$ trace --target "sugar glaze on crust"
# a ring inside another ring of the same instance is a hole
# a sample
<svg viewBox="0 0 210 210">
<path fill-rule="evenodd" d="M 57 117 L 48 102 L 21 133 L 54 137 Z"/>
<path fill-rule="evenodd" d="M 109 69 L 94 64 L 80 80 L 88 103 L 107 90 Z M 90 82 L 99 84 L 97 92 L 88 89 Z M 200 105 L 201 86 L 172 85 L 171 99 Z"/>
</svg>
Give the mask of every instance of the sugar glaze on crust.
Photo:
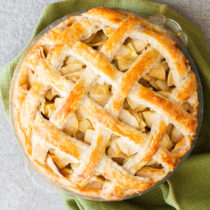
<svg viewBox="0 0 210 210">
<path fill-rule="evenodd" d="M 59 185 L 71 192 L 86 196 L 108 200 L 117 200 L 122 199 L 129 195 L 142 192 L 164 178 L 169 172 L 173 171 L 180 160 L 189 150 L 197 128 L 197 114 L 198 102 L 196 77 L 182 51 L 177 47 L 176 43 L 165 31 L 141 18 L 103 8 L 94 8 L 78 16 L 68 17 L 41 37 L 31 48 L 26 55 L 13 81 L 10 99 L 15 129 L 18 137 L 28 157 L 40 172 Z"/>
</svg>

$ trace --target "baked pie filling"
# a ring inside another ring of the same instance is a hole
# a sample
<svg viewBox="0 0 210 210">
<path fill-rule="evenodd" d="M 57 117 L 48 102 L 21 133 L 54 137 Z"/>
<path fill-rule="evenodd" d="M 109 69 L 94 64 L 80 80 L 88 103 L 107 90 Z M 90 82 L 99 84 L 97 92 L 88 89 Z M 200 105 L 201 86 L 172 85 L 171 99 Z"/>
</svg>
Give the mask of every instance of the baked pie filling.
<svg viewBox="0 0 210 210">
<path fill-rule="evenodd" d="M 13 107 L 12 112 L 16 132 L 25 151 L 30 159 L 42 173 L 50 179 L 68 190 L 82 195 L 110 200 L 116 200 L 135 193 L 140 193 L 164 178 L 169 172 L 173 171 L 182 156 L 186 154 L 191 147 L 191 143 L 196 132 L 198 103 L 196 78 L 184 55 L 176 45 L 176 43 L 165 31 L 141 18 L 103 8 L 94 8 L 80 15 L 68 18 L 39 38 L 26 55 L 13 82 L 10 102 Z"/>
</svg>

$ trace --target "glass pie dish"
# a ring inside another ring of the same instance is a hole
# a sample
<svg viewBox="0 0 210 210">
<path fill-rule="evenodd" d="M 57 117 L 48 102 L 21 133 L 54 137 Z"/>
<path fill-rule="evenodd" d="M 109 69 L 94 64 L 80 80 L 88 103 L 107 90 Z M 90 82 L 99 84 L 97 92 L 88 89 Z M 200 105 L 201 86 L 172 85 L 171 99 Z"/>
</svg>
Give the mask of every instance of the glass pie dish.
<svg viewBox="0 0 210 210">
<path fill-rule="evenodd" d="M 171 172 L 167 172 L 167 175 L 159 181 L 149 187 L 149 186 L 139 192 L 129 193 L 129 195 L 121 196 L 117 197 L 114 199 L 100 197 L 83 195 L 79 193 L 71 192 L 71 190 L 67 190 L 58 184 L 49 180 L 44 176 L 43 177 L 37 168 L 37 166 L 34 167 L 34 163 L 29 159 L 26 153 L 26 167 L 31 176 L 33 181 L 39 185 L 42 183 L 44 189 L 48 189 L 50 192 L 54 185 L 65 191 L 82 197 L 86 199 L 95 200 L 105 201 L 114 200 L 123 200 L 132 198 L 136 197 L 153 189 L 168 179 L 186 159 L 189 155 L 193 148 L 199 132 L 202 120 L 203 108 L 203 100 L 202 89 L 200 80 L 198 72 L 194 63 L 187 50 L 187 36 L 182 30 L 178 23 L 173 20 L 161 15 L 156 15 L 147 17 L 125 10 L 114 10 L 116 11 L 134 15 L 139 16 L 144 20 L 145 19 L 154 25 L 158 26 L 168 34 L 173 37 L 177 44 L 188 60 L 192 70 L 195 74 L 197 85 L 198 103 L 199 101 L 197 119 L 198 125 L 197 125 L 195 134 L 189 150 L 180 159 L 179 164 L 178 162 Z M 15 107 L 12 101 L 14 97 L 14 90 L 20 70 L 24 60 L 29 53 L 31 49 L 34 45 L 39 39 L 53 28 L 66 20 L 70 17 L 74 16 L 79 15 L 87 11 L 78 11 L 80 12 L 73 13 L 58 20 L 51 24 L 38 35 L 32 42 L 28 47 L 19 62 L 15 70 L 11 87 L 10 94 L 10 110 L 12 118 L 14 129 L 18 140 L 20 138 L 20 134 L 18 134 L 16 122 L 18 117 L 14 118 L 14 111 Z M 143 127 L 141 128 L 143 133 L 151 130 L 151 126 L 146 121 L 146 116 L 145 112 L 151 114 L 151 110 L 143 107 L 143 110 L 147 109 L 143 114 L 143 118 L 145 122 L 142 121 Z M 123 72 L 127 69 L 126 65 L 123 61 L 119 59 L 117 64 L 119 69 Z M 49 112 L 42 108 L 41 104 L 41 114 L 45 119 L 49 119 Z M 112 150 L 111 145 L 106 152 L 112 155 L 117 155 Z M 156 82 L 154 85 L 156 90 L 162 91 L 161 86 L 162 82 L 159 82 L 160 86 L 160 90 Z M 157 77 L 157 76 L 154 70 L 151 77 Z M 134 120 L 130 123 L 135 126 L 135 118 L 131 118 Z M 126 106 L 124 112 L 124 116 L 128 113 Z M 130 47 L 129 42 L 125 45 L 130 49 L 131 45 Z M 128 105 L 123 105 L 130 107 L 131 105 L 127 99 Z M 111 156 L 114 161 L 116 156 Z M 100 101 L 101 107 L 104 103 Z M 23 148 L 25 154 L 27 149 Z M 47 160 L 53 162 L 52 158 Z M 46 100 L 43 106 L 48 102 Z M 93 49 L 96 47 L 92 44 Z M 127 127 L 123 127 L 123 129 L 127 129 Z M 130 156 L 136 155 L 132 153 Z M 80 174 L 80 178 L 84 175 Z M 104 176 L 103 178 L 99 177 L 104 181 Z M 46 51 L 41 53 L 46 54 Z M 128 128 L 129 131 L 134 131 Z M 112 66 L 116 65 L 114 62 Z M 116 162 L 120 165 L 122 163 Z M 19 144 L 23 147 L 22 143 Z M 81 43 L 80 46 L 84 46 Z M 94 98 L 94 95 L 90 96 Z M 125 124 L 119 124 L 122 126 Z M 153 163 L 154 166 L 157 163 Z M 129 117 L 124 117 L 126 119 Z M 89 124 L 93 123 L 91 121 Z M 119 161 L 119 158 L 116 160 Z M 137 53 L 135 56 L 137 57 Z M 150 78 L 148 81 L 150 82 Z M 109 119 L 108 117 L 105 119 Z M 72 168 L 68 168 L 69 170 Z M 87 119 L 86 122 L 87 125 Z"/>
</svg>

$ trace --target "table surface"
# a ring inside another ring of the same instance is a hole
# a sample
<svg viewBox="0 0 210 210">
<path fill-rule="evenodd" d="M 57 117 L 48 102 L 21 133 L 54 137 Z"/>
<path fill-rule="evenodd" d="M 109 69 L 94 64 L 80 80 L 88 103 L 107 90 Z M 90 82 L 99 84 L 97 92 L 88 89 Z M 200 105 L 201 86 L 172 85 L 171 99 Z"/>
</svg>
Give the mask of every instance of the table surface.
<svg viewBox="0 0 210 210">
<path fill-rule="evenodd" d="M 1 107 L 0 107 L 0 162 L 2 166 L 0 172 L 0 209 L 19 209 L 24 210 L 29 209 L 33 210 L 37 209 L 42 210 L 59 210 L 64 209 L 59 191 L 49 192 L 34 185 L 31 179 L 27 174 L 25 169 L 24 156 L 17 143 L 11 127 L 6 120 Z M 37 22 L 42 9 L 48 4 L 55 2 L 57 0 L 0 0 L 0 61 L 0 69 L 18 53 L 28 41 Z M 156 0 L 156 2 L 167 3 L 172 8 L 199 26 L 205 35 L 208 47 L 210 50 L 210 0 L 178 0 L 174 1 L 166 0 Z"/>
</svg>

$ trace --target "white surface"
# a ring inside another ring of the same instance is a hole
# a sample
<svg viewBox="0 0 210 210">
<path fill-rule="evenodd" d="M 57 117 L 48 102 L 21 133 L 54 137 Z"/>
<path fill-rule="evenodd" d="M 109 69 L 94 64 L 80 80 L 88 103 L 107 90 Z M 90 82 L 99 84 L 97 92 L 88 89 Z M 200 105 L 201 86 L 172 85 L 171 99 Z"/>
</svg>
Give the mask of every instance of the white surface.
<svg viewBox="0 0 210 210">
<path fill-rule="evenodd" d="M 34 186 L 30 178 L 26 173 L 24 167 L 24 157 L 17 143 L 10 126 L 6 120 L 3 113 L 2 108 L 0 110 L 0 162 L 1 166 L 0 173 L 0 209 L 4 210 L 19 209 L 24 210 L 28 209 L 33 210 L 39 209 L 40 210 L 63 210 L 64 208 L 59 191 L 54 194 L 44 191 Z M 0 69 L 15 56 L 27 42 L 35 26 L 41 12 L 45 5 L 57 1 L 55 0 L 0 0 Z M 168 3 L 172 8 L 198 25 L 204 33 L 210 50 L 210 0 L 178 0 L 174 1 L 166 0 L 161 0 L 156 2 Z"/>
</svg>

